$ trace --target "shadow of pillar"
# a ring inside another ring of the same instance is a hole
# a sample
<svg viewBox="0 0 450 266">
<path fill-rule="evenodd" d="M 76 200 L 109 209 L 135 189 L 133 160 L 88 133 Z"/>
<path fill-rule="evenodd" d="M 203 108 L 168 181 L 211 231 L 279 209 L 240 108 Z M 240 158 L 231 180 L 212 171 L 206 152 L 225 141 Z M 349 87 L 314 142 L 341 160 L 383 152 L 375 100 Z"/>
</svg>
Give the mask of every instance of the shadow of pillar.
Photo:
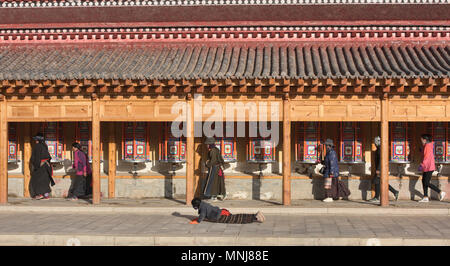
<svg viewBox="0 0 450 266">
<path fill-rule="evenodd" d="M 195 156 L 199 157 L 198 163 L 193 167 L 195 167 L 194 172 L 194 176 L 195 176 L 197 180 L 197 184 L 194 184 L 195 188 L 194 197 L 201 197 L 203 194 L 203 188 L 206 180 L 206 176 L 202 171 L 204 163 L 204 158 L 206 158 L 206 153 L 204 148 L 203 147 L 204 145 L 200 143 L 196 148 L 195 152 Z"/>
<path fill-rule="evenodd" d="M 261 180 L 260 175 L 252 174 L 252 199 L 255 200 L 260 200 L 261 190 Z"/>
</svg>

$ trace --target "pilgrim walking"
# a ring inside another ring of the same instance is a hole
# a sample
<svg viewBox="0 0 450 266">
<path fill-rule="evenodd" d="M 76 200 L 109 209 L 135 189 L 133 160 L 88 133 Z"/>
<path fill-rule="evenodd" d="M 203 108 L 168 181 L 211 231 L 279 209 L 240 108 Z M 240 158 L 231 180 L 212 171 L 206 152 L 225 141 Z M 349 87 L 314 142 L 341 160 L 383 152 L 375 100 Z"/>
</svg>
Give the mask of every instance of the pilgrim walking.
<svg viewBox="0 0 450 266">
<path fill-rule="evenodd" d="M 87 154 L 83 151 L 81 145 L 76 142 L 72 144 L 74 155 L 74 163 L 72 167 L 76 172 L 76 174 L 71 187 L 68 194 L 68 199 L 72 200 L 76 200 L 80 197 L 87 195 L 87 189 L 86 187 L 90 185 L 87 182 L 87 177 L 92 173 L 91 169 L 89 165 L 88 158 Z"/>
<path fill-rule="evenodd" d="M 208 147 L 208 155 L 206 165 L 208 169 L 208 173 L 204 190 L 203 194 L 205 198 L 211 197 L 212 201 L 216 201 L 218 197 L 219 199 L 224 200 L 226 196 L 226 191 L 225 186 L 224 175 L 222 167 L 224 163 L 224 160 L 219 149 L 215 145 L 215 138 L 207 138 L 205 143 Z"/>
<path fill-rule="evenodd" d="M 261 223 L 265 221 L 264 215 L 259 211 L 255 214 L 232 214 L 226 209 L 222 209 L 218 207 L 203 201 L 199 198 L 195 198 L 190 202 L 195 210 L 198 210 L 199 217 L 191 221 L 190 224 L 197 224 L 201 222 L 206 219 L 211 222 L 221 223 L 238 224 L 244 224 L 256 222 L 260 222 Z"/>
<path fill-rule="evenodd" d="M 423 171 L 422 181 L 424 196 L 419 202 L 429 202 L 428 193 L 428 188 L 430 188 L 439 194 L 439 200 L 442 201 L 445 197 L 446 193 L 431 183 L 432 173 L 436 170 L 435 163 L 434 154 L 433 150 L 434 150 L 432 139 L 430 134 L 422 134 L 421 139 L 422 145 L 424 146 L 423 153 L 423 158 L 422 162 L 419 167 L 418 172 Z"/>
<path fill-rule="evenodd" d="M 31 177 L 29 185 L 29 189 L 31 197 L 36 200 L 43 199 L 49 199 L 51 190 L 50 185 L 54 187 L 55 183 L 52 177 L 53 173 L 52 167 L 50 163 L 51 159 L 44 137 L 42 133 L 38 133 L 32 138 L 35 140 L 35 144 L 32 149 L 32 154 L 30 160 L 30 169 Z"/>
<path fill-rule="evenodd" d="M 327 139 L 325 143 L 326 149 L 326 155 L 324 161 L 324 168 L 323 172 L 324 180 L 324 186 L 326 197 L 322 202 L 331 202 L 340 198 L 347 198 L 350 194 L 350 192 L 343 182 L 339 180 L 339 170 L 338 161 L 336 153 L 334 149 L 334 144 L 331 139 Z"/>
<path fill-rule="evenodd" d="M 378 136 L 374 138 L 373 149 L 375 157 L 375 165 L 376 169 L 375 174 L 373 178 L 373 180 L 375 187 L 375 194 L 374 198 L 370 199 L 369 202 L 379 203 L 380 201 L 380 176 L 381 158 L 381 154 L 380 156 L 381 150 L 381 138 Z M 399 191 L 395 190 L 390 184 L 389 186 L 389 191 L 393 193 L 396 201 L 397 200 L 398 200 L 399 195 Z"/>
</svg>

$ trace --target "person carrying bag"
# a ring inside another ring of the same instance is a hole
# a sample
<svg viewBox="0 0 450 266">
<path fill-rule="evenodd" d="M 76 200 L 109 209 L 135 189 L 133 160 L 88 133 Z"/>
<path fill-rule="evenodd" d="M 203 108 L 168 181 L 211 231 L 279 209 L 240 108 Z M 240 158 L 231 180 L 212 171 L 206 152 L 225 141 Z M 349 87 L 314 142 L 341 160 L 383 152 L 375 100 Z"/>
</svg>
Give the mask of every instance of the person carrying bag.
<svg viewBox="0 0 450 266">
<path fill-rule="evenodd" d="M 326 149 L 326 155 L 324 161 L 324 167 L 320 170 L 323 172 L 324 180 L 324 186 L 326 198 L 322 202 L 331 202 L 340 198 L 347 198 L 351 194 L 349 190 L 342 181 L 339 180 L 339 169 L 337 156 L 334 150 L 334 144 L 331 139 L 327 139 L 325 143 Z"/>
</svg>

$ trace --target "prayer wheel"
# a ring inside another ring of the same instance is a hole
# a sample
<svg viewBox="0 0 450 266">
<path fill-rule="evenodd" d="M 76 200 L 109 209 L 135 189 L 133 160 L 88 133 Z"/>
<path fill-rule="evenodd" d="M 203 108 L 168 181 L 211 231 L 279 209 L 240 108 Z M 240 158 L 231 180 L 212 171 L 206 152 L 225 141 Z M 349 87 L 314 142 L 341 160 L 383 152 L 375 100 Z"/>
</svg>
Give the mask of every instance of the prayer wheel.
<svg viewBox="0 0 450 266">
<path fill-rule="evenodd" d="M 135 163 L 139 163 L 146 162 L 150 161 L 149 135 L 149 124 L 146 122 L 123 122 L 122 125 L 123 134 L 122 135 L 122 160 L 129 162 Z"/>
<path fill-rule="evenodd" d="M 361 128 L 359 122 L 340 122 L 340 161 L 347 163 L 363 163 L 363 144 L 361 134 Z"/>
<path fill-rule="evenodd" d="M 63 129 L 63 124 L 59 122 L 43 122 L 40 127 L 44 135 L 45 141 L 48 147 L 48 150 L 51 156 L 51 161 L 52 163 L 56 162 L 60 162 L 64 161 L 64 153 L 65 147 Z"/>
<path fill-rule="evenodd" d="M 80 143 L 81 146 L 83 151 L 88 155 L 89 162 L 92 162 L 92 140 L 91 136 L 92 132 L 90 122 L 77 122 L 76 129 L 76 142 Z"/>
<path fill-rule="evenodd" d="M 236 139 L 234 138 L 229 138 L 223 137 L 225 138 L 216 138 L 215 144 L 217 148 L 221 151 L 221 154 L 223 158 L 226 163 L 236 162 L 237 161 L 236 150 Z"/>
<path fill-rule="evenodd" d="M 296 161 L 303 163 L 313 164 L 318 163 L 319 159 L 320 132 L 320 122 L 301 122 L 296 125 L 296 139 L 295 137 L 296 144 L 295 149 L 296 147 Z"/>
<path fill-rule="evenodd" d="M 412 142 L 411 138 L 413 130 L 412 124 L 405 122 L 393 122 L 390 126 L 391 147 L 390 156 L 391 162 L 396 163 L 407 163 L 411 162 L 411 158 Z"/>
<path fill-rule="evenodd" d="M 435 163 L 450 163 L 450 134 L 448 126 L 448 122 L 433 122 L 428 124 L 428 128 L 431 128 L 432 139 L 434 143 L 434 147 Z"/>
<path fill-rule="evenodd" d="M 174 137 L 170 129 L 170 123 L 166 122 L 163 125 L 163 134 L 160 138 L 159 145 L 159 159 L 161 162 L 172 163 L 182 163 L 186 162 L 186 141 L 184 137 Z"/>
<path fill-rule="evenodd" d="M 275 146 L 273 142 L 269 139 L 261 138 L 250 138 L 248 144 L 247 155 L 247 159 L 249 162 L 258 163 L 270 163 L 275 161 Z"/>
<path fill-rule="evenodd" d="M 8 163 L 17 163 L 18 161 L 18 136 L 17 132 L 16 123 L 9 123 L 8 130 Z"/>
</svg>

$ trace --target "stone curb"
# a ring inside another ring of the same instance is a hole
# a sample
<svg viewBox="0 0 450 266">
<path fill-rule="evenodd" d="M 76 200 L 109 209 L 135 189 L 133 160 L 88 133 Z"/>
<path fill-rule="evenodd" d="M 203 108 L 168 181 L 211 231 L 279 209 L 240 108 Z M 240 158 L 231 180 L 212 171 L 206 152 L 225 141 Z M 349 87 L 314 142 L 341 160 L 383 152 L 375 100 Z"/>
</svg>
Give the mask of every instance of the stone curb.
<svg viewBox="0 0 450 266">
<path fill-rule="evenodd" d="M 317 215 L 322 214 L 347 215 L 362 215 L 360 214 L 369 215 L 450 215 L 450 208 L 380 208 L 329 208 L 315 208 L 285 207 L 281 208 L 275 207 L 250 207 L 246 208 L 240 207 L 236 208 L 230 207 L 226 207 L 233 213 L 256 213 L 259 209 L 265 214 L 294 215 L 311 214 Z M 76 212 L 85 213 L 127 213 L 150 214 L 169 214 L 176 212 L 182 214 L 195 215 L 198 213 L 190 207 L 114 207 L 94 206 L 76 207 L 66 206 L 62 207 L 56 206 L 0 206 L 0 212 L 24 212 L 53 213 L 72 213 Z"/>
<path fill-rule="evenodd" d="M 16 235 L 0 235 L 0 245 L 7 246 L 113 246 L 259 246 L 257 245 L 266 246 L 450 246 L 450 239 L 430 239 L 408 238 L 339 238 L 285 237 L 256 237 L 222 236 L 219 238 L 215 236 L 187 237 L 159 236 L 136 236 L 126 235 L 122 236 L 106 235 L 36 235 L 38 234 Z"/>
</svg>

